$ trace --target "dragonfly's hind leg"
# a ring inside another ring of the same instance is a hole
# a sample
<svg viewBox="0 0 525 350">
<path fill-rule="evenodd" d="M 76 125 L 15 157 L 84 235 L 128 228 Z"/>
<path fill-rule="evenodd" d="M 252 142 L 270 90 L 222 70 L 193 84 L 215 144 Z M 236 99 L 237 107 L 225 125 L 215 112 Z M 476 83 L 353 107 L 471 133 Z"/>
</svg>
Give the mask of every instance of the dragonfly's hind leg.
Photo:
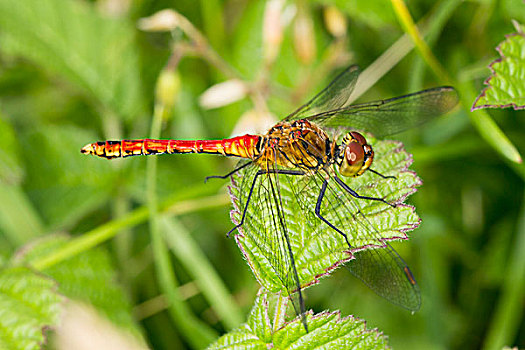
<svg viewBox="0 0 525 350">
<path fill-rule="evenodd" d="M 370 168 L 368 168 L 368 172 L 369 171 L 385 179 L 389 179 L 391 178 L 396 179 L 396 177 L 394 176 L 387 176 L 380 173 Z"/>
<path fill-rule="evenodd" d="M 243 225 L 251 198 L 257 179 L 260 175 L 273 173 L 289 175 L 304 175 L 305 173 L 301 171 L 295 170 L 268 170 L 270 171 L 259 170 L 256 174 L 253 180 L 247 199 L 240 222 L 226 234 L 228 238 L 232 232 L 236 230 Z M 245 165 L 241 167 L 236 169 L 235 171 L 242 169 Z M 228 176 L 230 175 L 226 175 L 226 177 Z M 246 163 L 249 164 L 251 163 Z"/>
<path fill-rule="evenodd" d="M 207 176 L 204 181 L 205 183 L 210 179 L 214 178 L 225 179 L 231 176 L 237 172 L 248 166 L 252 164 L 252 162 L 251 161 L 246 163 L 231 171 L 225 175 L 219 175 Z"/>
</svg>

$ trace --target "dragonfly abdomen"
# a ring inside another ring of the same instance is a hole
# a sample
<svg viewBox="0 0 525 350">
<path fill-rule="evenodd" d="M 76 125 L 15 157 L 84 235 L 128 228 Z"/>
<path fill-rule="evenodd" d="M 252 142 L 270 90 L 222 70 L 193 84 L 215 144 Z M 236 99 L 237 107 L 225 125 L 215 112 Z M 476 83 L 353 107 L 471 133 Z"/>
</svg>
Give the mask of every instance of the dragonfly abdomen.
<svg viewBox="0 0 525 350">
<path fill-rule="evenodd" d="M 234 156 L 244 158 L 254 159 L 259 154 L 260 136 L 254 135 L 246 135 L 228 139 L 216 140 L 167 140 L 145 139 L 114 141 L 102 141 L 89 144 L 82 148 L 81 152 L 85 154 L 89 154 L 109 159 L 141 155 L 164 154 L 200 153 L 215 154 L 221 154 L 225 156 Z"/>
</svg>

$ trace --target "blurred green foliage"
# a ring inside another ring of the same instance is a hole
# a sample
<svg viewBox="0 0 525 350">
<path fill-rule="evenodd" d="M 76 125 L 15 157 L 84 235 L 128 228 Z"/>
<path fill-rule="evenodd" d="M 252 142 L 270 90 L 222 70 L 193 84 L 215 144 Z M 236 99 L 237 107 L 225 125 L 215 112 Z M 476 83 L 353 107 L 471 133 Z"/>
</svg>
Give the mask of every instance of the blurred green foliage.
<svg viewBox="0 0 525 350">
<path fill-rule="evenodd" d="M 15 265 L 21 250 L 34 249 L 34 240 L 58 232 L 71 235 L 71 245 L 49 242 L 45 249 L 66 246 L 59 255 L 33 254 L 33 266 L 65 285 L 59 290 L 67 297 L 91 302 L 113 321 L 141 333 L 150 347 L 157 349 L 200 348 L 245 321 L 259 287 L 233 241 L 224 237 L 232 226 L 225 186 L 219 181 L 203 185 L 205 176 L 227 173 L 234 165 L 230 160 L 208 155 L 158 157 L 155 165 L 140 157 L 110 162 L 78 153 L 83 144 L 99 140 L 150 137 L 154 118 L 161 138 L 216 139 L 247 131 L 238 124 L 258 125 L 269 110 L 280 119 L 330 80 L 336 69 L 355 62 L 365 69 L 391 48 L 386 70 L 360 100 L 387 98 L 442 84 L 445 77 L 436 76 L 409 45 L 391 46 L 404 34 L 389 1 L 282 1 L 279 19 L 264 27 L 266 2 L 245 0 L 151 1 L 2 0 L 0 8 L 0 261 Z M 455 83 L 463 100 L 462 108 L 427 125 L 396 136 L 414 156 L 413 167 L 425 183 L 410 200 L 423 221 L 408 243 L 395 245 L 419 281 L 423 300 L 421 310 L 413 316 L 381 299 L 342 269 L 306 292 L 306 304 L 316 312 L 335 310 L 367 320 L 367 329 L 376 327 L 387 335 L 390 346 L 401 349 L 500 349 L 503 345 L 525 347 L 524 296 L 525 284 L 525 167 L 510 160 L 498 146 L 505 137 L 519 151 L 525 149 L 523 112 L 508 109 L 484 111 L 482 124 L 469 111 L 490 72 L 487 65 L 499 56 L 494 48 L 515 30 L 510 20 L 525 22 L 525 6 L 521 0 L 443 1 L 406 2 L 435 57 Z M 205 110 L 198 99 L 209 86 L 231 79 L 247 82 L 246 97 L 218 109 Z M 138 20 L 169 7 L 189 21 L 171 32 L 140 31 L 137 27 Z M 155 99 L 156 82 L 164 66 L 181 79 L 172 109 L 163 109 Z M 119 305 L 109 307 L 105 298 L 121 298 Z M 282 38 L 268 32 L 282 25 Z M 77 277 L 75 266 L 80 260 L 82 269 Z M 492 118 L 504 133 L 498 136 Z M 106 285 L 112 283 L 103 294 L 98 283 Z M 133 306 L 133 327 L 129 309 Z"/>
</svg>

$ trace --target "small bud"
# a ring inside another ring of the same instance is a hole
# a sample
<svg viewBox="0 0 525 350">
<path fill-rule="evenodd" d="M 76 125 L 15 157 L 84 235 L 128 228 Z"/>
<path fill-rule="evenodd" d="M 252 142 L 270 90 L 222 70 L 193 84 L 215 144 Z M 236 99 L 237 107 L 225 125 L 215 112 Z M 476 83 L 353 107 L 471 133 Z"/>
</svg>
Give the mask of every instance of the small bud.
<svg viewBox="0 0 525 350">
<path fill-rule="evenodd" d="M 206 109 L 218 108 L 240 100 L 245 97 L 248 91 L 246 84 L 240 80 L 236 79 L 225 81 L 212 86 L 205 91 L 199 98 L 199 102 L 202 107 Z"/>
<path fill-rule="evenodd" d="M 156 88 L 156 102 L 161 104 L 167 109 L 172 108 L 175 103 L 177 97 L 181 87 L 181 80 L 178 71 L 169 68 L 161 71 L 157 81 Z"/>
<path fill-rule="evenodd" d="M 171 31 L 177 28 L 179 23 L 178 18 L 178 13 L 174 11 L 169 9 L 159 11 L 151 16 L 139 19 L 138 24 L 138 28 L 144 31 L 158 32 Z"/>
<path fill-rule="evenodd" d="M 347 25 L 345 16 L 334 6 L 332 5 L 325 8 L 323 13 L 324 17 L 324 21 L 327 29 L 330 34 L 337 38 L 344 37 L 347 33 Z"/>
</svg>

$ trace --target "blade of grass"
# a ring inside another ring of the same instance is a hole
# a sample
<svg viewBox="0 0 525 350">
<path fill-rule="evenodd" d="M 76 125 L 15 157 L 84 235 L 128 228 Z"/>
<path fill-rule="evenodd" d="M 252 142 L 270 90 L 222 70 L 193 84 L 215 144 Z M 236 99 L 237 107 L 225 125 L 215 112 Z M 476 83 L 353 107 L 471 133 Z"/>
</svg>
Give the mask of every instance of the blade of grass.
<svg viewBox="0 0 525 350">
<path fill-rule="evenodd" d="M 452 80 L 449 76 L 447 71 L 443 68 L 430 49 L 424 40 L 418 28 L 415 24 L 403 0 L 391 0 L 394 11 L 405 31 L 411 38 L 423 58 L 439 79 L 449 84 Z"/>
<path fill-rule="evenodd" d="M 361 96 L 396 65 L 414 48 L 414 43 L 406 33 L 399 39 L 362 72 L 348 103 L 356 100 Z M 447 14 L 453 12 L 453 8 L 462 2 L 459 0 L 449 0 L 445 3 L 440 5 L 425 16 L 428 20 L 421 22 L 421 30 L 424 35 L 431 32 L 435 33 L 438 32 L 448 18 Z"/>
<path fill-rule="evenodd" d="M 232 329 L 240 324 L 244 318 L 242 313 L 234 301 L 226 287 L 204 255 L 194 240 L 191 238 L 189 233 L 178 220 L 164 216 L 160 221 L 162 227 L 169 247 L 198 285 L 200 290 L 218 315 L 223 321 L 227 328 Z"/>
<path fill-rule="evenodd" d="M 483 348 L 487 350 L 500 349 L 506 345 L 511 345 L 520 327 L 520 321 L 523 315 L 523 296 L 525 293 L 525 195 L 522 204 L 521 214 L 517 229 L 516 242 L 510 257 L 501 292 L 485 341 Z"/>
<path fill-rule="evenodd" d="M 454 13 L 456 9 L 464 1 L 458 0 L 445 0 L 438 3 L 430 18 L 426 27 L 427 30 L 421 31 L 428 45 L 433 46 L 437 40 L 445 24 Z M 416 91 L 421 89 L 424 75 L 424 62 L 421 58 L 421 56 L 416 56 L 411 71 L 409 78 L 408 91 Z"/>
<path fill-rule="evenodd" d="M 31 265 L 38 270 L 43 270 L 79 254 L 100 244 L 112 238 L 124 229 L 133 227 L 144 222 L 148 219 L 149 213 L 147 206 L 142 206 L 130 212 L 124 216 L 97 227 L 71 240 L 60 249 L 31 262 Z M 161 205 L 159 211 L 164 215 L 180 215 L 196 211 L 223 206 L 224 200 L 218 201 L 216 196 L 208 196 L 196 199 L 186 199 L 216 191 L 219 183 L 215 185 L 201 185 L 189 188 L 185 191 L 181 191 Z M 221 197 L 228 198 L 226 194 L 221 195 Z"/>
<path fill-rule="evenodd" d="M 515 163 L 522 163 L 522 158 L 516 147 L 512 143 L 501 129 L 497 125 L 485 110 L 478 110 L 467 113 L 473 125 L 485 141 L 493 148 L 507 159 Z M 459 85 L 461 93 L 460 97 L 463 106 L 470 106 L 477 96 L 470 82 L 466 82 Z"/>
<path fill-rule="evenodd" d="M 379 57 L 362 72 L 356 84 L 354 91 L 347 102 L 348 105 L 360 97 L 396 65 L 414 48 L 414 44 L 406 34 L 405 34 L 400 38 Z"/>
<path fill-rule="evenodd" d="M 416 47 L 423 58 L 439 79 L 448 84 L 458 85 L 448 74 L 438 61 L 422 37 L 409 12 L 403 0 L 391 0 L 395 12 L 405 31 L 412 39 Z M 472 123 L 476 128 L 480 134 L 495 150 L 506 158 L 516 163 L 521 163 L 522 159 L 515 146 L 511 143 L 509 139 L 486 112 L 478 113 L 474 112 L 469 114 Z M 475 95 L 471 86 L 466 84 L 462 84 L 461 94 L 463 106 L 470 106 L 475 99 Z"/>
<path fill-rule="evenodd" d="M 214 340 L 217 336 L 214 330 L 194 316 L 192 311 L 185 302 L 178 289 L 179 285 L 172 265 L 170 260 L 168 248 L 162 234 L 159 219 L 159 211 L 156 192 L 157 163 L 158 157 L 150 157 L 147 159 L 146 180 L 146 191 L 147 203 L 149 211 L 149 224 L 154 262 L 158 281 L 161 292 L 165 294 L 168 300 L 169 306 L 168 311 L 176 325 L 180 328 L 182 336 L 195 348 L 204 348 Z M 160 132 L 163 120 L 169 113 L 170 109 L 160 99 L 156 101 L 151 128 L 150 138 L 157 139 L 160 137 Z M 173 74 L 174 71 L 168 67 L 160 75 L 159 80 L 162 79 L 163 74 Z"/>
</svg>

